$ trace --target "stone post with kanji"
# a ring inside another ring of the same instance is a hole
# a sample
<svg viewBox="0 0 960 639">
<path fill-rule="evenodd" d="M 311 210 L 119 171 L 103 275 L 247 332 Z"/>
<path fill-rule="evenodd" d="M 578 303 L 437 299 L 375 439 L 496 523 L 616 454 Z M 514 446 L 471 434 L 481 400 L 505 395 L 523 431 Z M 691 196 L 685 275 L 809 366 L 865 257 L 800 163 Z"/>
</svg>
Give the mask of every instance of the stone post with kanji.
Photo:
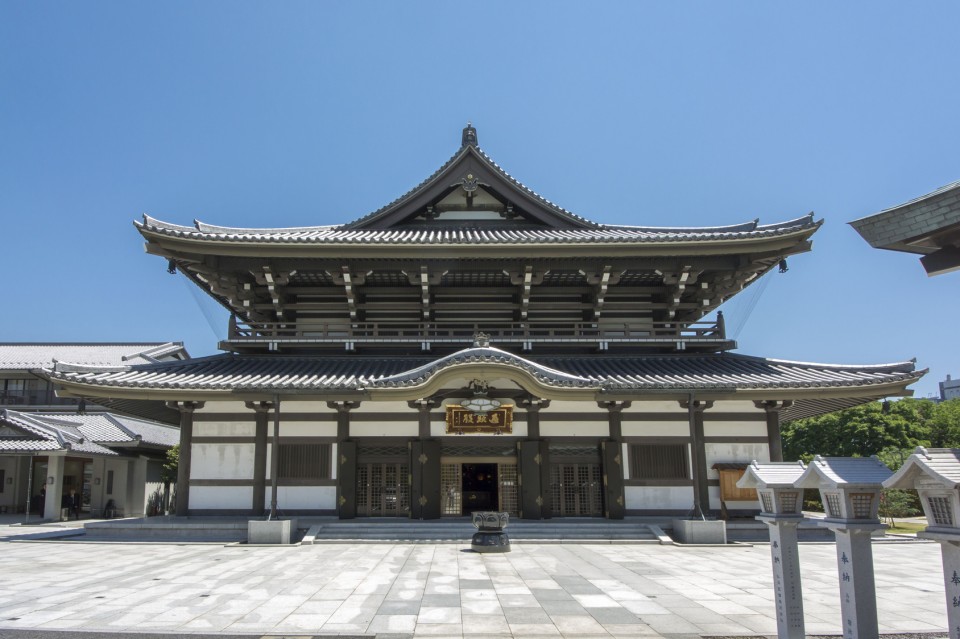
<svg viewBox="0 0 960 639">
<path fill-rule="evenodd" d="M 835 532 L 843 633 L 844 639 L 878 639 L 879 635 L 871 538 L 873 533 L 884 528 L 878 517 L 880 493 L 883 481 L 891 476 L 891 471 L 875 457 L 861 458 L 824 458 L 817 455 L 794 485 L 798 488 L 819 488 L 827 517 L 816 523 Z"/>
<path fill-rule="evenodd" d="M 884 482 L 884 487 L 891 489 L 917 489 L 929 526 L 917 536 L 940 542 L 941 549 L 947 616 L 947 626 L 951 639 L 960 639 L 960 517 L 960 449 L 928 449 L 919 446 L 897 473 Z"/>
<path fill-rule="evenodd" d="M 802 462 L 786 463 L 782 462 L 764 463 L 752 461 L 737 484 L 738 488 L 753 488 L 757 490 L 762 512 L 755 518 L 767 524 L 769 530 L 778 634 L 778 639 L 804 639 L 805 633 L 801 577 L 799 563 L 797 527 L 802 520 L 802 491 L 793 485 L 806 469 Z"/>
</svg>

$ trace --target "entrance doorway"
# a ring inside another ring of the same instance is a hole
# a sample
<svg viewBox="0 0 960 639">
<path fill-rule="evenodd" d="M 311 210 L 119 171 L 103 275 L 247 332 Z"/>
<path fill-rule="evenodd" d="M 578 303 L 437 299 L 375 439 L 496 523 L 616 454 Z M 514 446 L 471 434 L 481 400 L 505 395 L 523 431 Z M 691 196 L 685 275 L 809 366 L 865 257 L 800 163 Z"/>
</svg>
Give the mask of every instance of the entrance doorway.
<svg viewBox="0 0 960 639">
<path fill-rule="evenodd" d="M 518 487 L 516 463 L 508 463 L 486 459 L 455 462 L 449 459 L 444 459 L 441 464 L 441 476 L 442 516 L 462 516 L 477 511 L 489 510 L 507 512 L 515 515 L 518 511 Z"/>
<path fill-rule="evenodd" d="M 602 477 L 600 465 L 591 463 L 570 463 L 568 464 L 553 464 L 551 468 L 551 492 L 554 516 L 602 516 Z"/>
<path fill-rule="evenodd" d="M 407 463 L 385 462 L 387 463 L 360 463 L 357 469 L 357 515 L 372 517 L 410 517 L 410 496 L 408 479 L 409 468 Z"/>
</svg>

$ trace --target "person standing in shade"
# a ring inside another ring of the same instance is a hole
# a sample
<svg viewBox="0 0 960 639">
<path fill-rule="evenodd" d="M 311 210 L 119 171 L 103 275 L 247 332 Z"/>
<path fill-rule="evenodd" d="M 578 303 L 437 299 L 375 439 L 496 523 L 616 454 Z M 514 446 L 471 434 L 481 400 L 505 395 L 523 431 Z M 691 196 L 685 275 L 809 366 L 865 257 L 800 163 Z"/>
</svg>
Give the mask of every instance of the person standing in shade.
<svg viewBox="0 0 960 639">
<path fill-rule="evenodd" d="M 80 495 L 76 493 L 75 489 L 71 488 L 68 495 L 65 499 L 69 514 L 74 516 L 78 521 L 81 504 L 81 499 Z"/>
</svg>

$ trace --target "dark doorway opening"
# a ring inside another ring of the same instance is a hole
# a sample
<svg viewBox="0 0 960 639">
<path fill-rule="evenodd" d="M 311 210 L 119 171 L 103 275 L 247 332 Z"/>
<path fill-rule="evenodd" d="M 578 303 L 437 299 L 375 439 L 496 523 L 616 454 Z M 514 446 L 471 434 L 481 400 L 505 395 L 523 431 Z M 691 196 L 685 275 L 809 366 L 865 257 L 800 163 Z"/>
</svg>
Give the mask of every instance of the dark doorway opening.
<svg viewBox="0 0 960 639">
<path fill-rule="evenodd" d="M 463 513 L 467 514 L 474 511 L 498 510 L 498 467 L 496 463 L 487 463 L 483 464 L 462 464 Z"/>
</svg>

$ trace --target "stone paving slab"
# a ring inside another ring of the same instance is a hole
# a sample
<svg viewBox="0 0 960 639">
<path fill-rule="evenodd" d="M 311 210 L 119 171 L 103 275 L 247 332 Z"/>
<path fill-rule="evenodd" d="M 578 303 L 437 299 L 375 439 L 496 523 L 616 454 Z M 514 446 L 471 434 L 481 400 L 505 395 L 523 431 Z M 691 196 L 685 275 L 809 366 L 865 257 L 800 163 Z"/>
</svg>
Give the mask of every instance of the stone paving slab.
<svg viewBox="0 0 960 639">
<path fill-rule="evenodd" d="M 508 554 L 476 554 L 466 544 L 340 544 L 281 547 L 253 547 L 200 544 L 86 544 L 67 541 L 11 542 L 7 531 L 0 528 L 0 637 L 40 636 L 26 633 L 61 630 L 107 633 L 174 633 L 178 635 L 235 637 L 340 635 L 378 637 L 635 637 L 768 636 L 776 634 L 768 545 L 712 547 L 644 546 L 624 544 L 518 545 Z M 874 543 L 881 633 L 943 633 L 946 620 L 939 546 L 933 542 Z M 835 550 L 833 544 L 803 544 L 800 551 L 807 629 L 809 634 L 840 634 L 840 613 Z"/>
</svg>

